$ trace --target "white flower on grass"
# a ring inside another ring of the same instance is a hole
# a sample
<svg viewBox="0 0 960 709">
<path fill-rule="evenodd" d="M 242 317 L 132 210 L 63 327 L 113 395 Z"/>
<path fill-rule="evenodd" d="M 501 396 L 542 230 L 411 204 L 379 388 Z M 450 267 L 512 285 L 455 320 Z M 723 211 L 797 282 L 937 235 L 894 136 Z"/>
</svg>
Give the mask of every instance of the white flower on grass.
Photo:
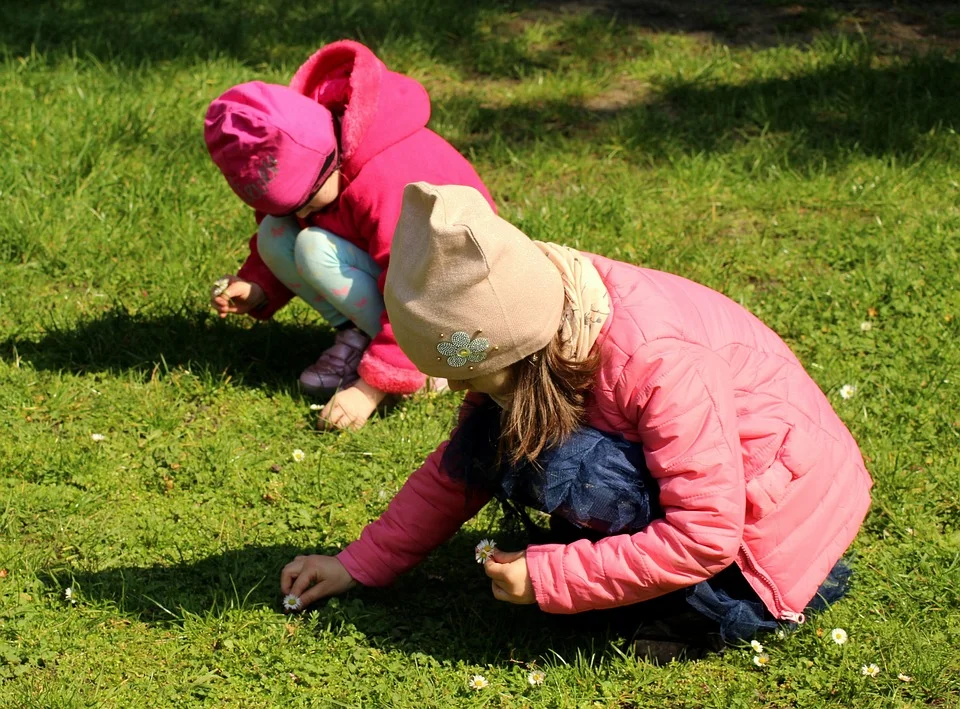
<svg viewBox="0 0 960 709">
<path fill-rule="evenodd" d="M 839 391 L 841 398 L 847 400 L 851 398 L 855 395 L 856 391 L 856 386 L 848 384 L 842 385 Z"/>
<path fill-rule="evenodd" d="M 534 669 L 529 672 L 528 677 L 528 681 L 531 686 L 538 686 L 543 684 L 545 680 L 545 672 L 538 669 Z"/>
<path fill-rule="evenodd" d="M 776 637 L 781 640 L 785 639 L 786 635 L 785 631 L 781 629 L 776 632 Z"/>
<path fill-rule="evenodd" d="M 72 587 L 67 587 L 64 591 L 64 599 L 72 605 L 75 605 L 77 601 L 75 599 Z"/>
<path fill-rule="evenodd" d="M 750 645 L 754 652 L 759 653 L 757 654 L 763 653 L 764 648 L 762 644 L 758 641 L 754 639 L 755 640 L 751 640 Z"/>
<path fill-rule="evenodd" d="M 913 678 L 901 672 L 897 674 L 897 679 L 904 682 L 911 682 Z"/>
<path fill-rule="evenodd" d="M 757 666 L 763 668 L 767 667 L 769 665 L 770 659 L 769 655 L 765 653 L 761 653 L 753 657 L 753 663 Z"/>
<path fill-rule="evenodd" d="M 861 671 L 862 675 L 872 677 L 877 677 L 881 669 L 874 663 L 869 663 L 871 664 L 862 666 Z"/>
<path fill-rule="evenodd" d="M 478 563 L 484 563 L 493 553 L 496 548 L 496 545 L 494 541 L 490 539 L 483 539 L 475 546 L 475 558 Z"/>
<path fill-rule="evenodd" d="M 831 637 L 836 644 L 841 645 L 845 644 L 847 642 L 848 638 L 847 632 L 841 628 L 834 628 L 831 632 Z"/>
<path fill-rule="evenodd" d="M 92 441 L 97 442 L 101 442 L 105 440 L 105 436 L 103 434 L 97 433 L 92 433 L 91 436 Z"/>
<path fill-rule="evenodd" d="M 872 330 L 872 323 L 869 321 L 864 321 L 860 323 L 860 330 L 864 332 L 868 332 L 868 331 Z"/>
<path fill-rule="evenodd" d="M 468 682 L 469 687 L 474 690 L 480 690 L 488 686 L 489 682 L 481 675 L 474 675 Z"/>
<path fill-rule="evenodd" d="M 294 449 L 292 456 L 293 460 L 298 463 L 305 461 L 305 453 L 300 449 Z"/>
<path fill-rule="evenodd" d="M 288 593 L 283 599 L 282 603 L 284 611 L 290 613 L 299 611 L 303 607 L 301 599 L 297 596 Z"/>
</svg>

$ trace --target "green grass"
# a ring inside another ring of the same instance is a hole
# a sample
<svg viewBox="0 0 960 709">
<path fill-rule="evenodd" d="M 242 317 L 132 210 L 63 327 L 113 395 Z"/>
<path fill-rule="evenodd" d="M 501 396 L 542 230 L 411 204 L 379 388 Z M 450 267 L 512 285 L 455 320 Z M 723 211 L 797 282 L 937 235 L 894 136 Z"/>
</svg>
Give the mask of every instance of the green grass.
<svg viewBox="0 0 960 709">
<path fill-rule="evenodd" d="M 911 707 L 960 705 L 960 245 L 960 63 L 947 52 L 894 51 L 868 34 L 842 35 L 844 10 L 815 3 L 797 24 L 805 34 L 759 44 L 724 42 L 703 32 L 659 31 L 643 18 L 499 1 L 276 3 L 246 0 L 141 4 L 71 0 L 0 8 L 0 428 L 0 707 L 178 706 Z M 295 304 L 268 325 L 214 321 L 205 305 L 210 282 L 242 261 L 252 220 L 205 155 L 200 123 L 207 102 L 233 83 L 256 78 L 282 82 L 315 47 L 340 35 L 364 39 L 393 66 L 424 80 L 434 100 L 432 126 L 470 155 L 509 218 L 530 234 L 688 276 L 722 291 L 751 309 L 786 337 L 857 437 L 876 480 L 873 509 L 855 545 L 856 584 L 851 596 L 785 638 L 764 637 L 772 665 L 759 671 L 743 647 L 702 661 L 655 667 L 631 656 L 629 626 L 606 617 L 559 618 L 495 603 L 470 551 L 481 535 L 509 539 L 495 510 L 485 513 L 390 590 L 361 590 L 293 619 L 278 613 L 278 570 L 298 552 L 336 550 L 351 541 L 444 435 L 456 410 L 456 396 L 412 399 L 358 433 L 320 435 L 295 385 L 297 374 L 330 341 L 330 331 Z M 742 16 L 707 16 L 704 27 L 740 27 Z M 525 674 L 533 664 L 547 670 L 545 686 L 529 687 Z M 475 672 L 487 676 L 489 688 L 471 693 L 465 683 Z M 839 648 L 827 636 L 833 626 L 847 629 L 851 641 Z M 874 661 L 882 670 L 876 679 L 862 677 L 859 667 Z M 838 396 L 844 383 L 858 387 L 849 401 Z"/>
</svg>

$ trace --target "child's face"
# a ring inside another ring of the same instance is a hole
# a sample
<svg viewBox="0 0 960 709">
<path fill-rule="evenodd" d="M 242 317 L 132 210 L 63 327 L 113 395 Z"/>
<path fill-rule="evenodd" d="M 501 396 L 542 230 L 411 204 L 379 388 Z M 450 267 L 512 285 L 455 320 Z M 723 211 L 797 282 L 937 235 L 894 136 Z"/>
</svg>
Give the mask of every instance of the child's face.
<svg viewBox="0 0 960 709">
<path fill-rule="evenodd" d="M 311 214 L 321 210 L 333 203 L 339 195 L 340 187 L 340 175 L 339 170 L 335 170 L 331 175 L 310 198 L 308 202 L 295 212 L 296 216 L 302 219 L 306 219 Z"/>
<path fill-rule="evenodd" d="M 512 371 L 510 367 L 472 378 L 461 380 L 448 380 L 448 385 L 451 390 L 456 391 L 468 390 L 474 392 L 486 394 L 496 399 L 505 399 L 513 390 Z"/>
</svg>

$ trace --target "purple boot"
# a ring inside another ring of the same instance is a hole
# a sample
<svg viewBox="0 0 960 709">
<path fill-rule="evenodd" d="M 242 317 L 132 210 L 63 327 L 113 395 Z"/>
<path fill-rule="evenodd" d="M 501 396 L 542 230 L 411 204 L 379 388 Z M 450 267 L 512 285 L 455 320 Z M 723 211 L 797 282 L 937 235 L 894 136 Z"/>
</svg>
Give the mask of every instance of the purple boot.
<svg viewBox="0 0 960 709">
<path fill-rule="evenodd" d="M 362 356 L 371 339 L 359 329 L 352 328 L 337 332 L 333 345 L 322 353 L 315 363 L 303 371 L 299 379 L 301 388 L 305 393 L 313 395 L 327 394 L 350 386 L 359 379 L 357 371 Z"/>
</svg>

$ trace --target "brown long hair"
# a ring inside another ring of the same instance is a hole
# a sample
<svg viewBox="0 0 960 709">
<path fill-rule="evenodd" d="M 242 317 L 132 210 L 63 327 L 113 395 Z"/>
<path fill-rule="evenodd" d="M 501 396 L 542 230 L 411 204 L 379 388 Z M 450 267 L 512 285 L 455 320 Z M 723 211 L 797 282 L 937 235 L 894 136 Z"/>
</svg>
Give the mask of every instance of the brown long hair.
<svg viewBox="0 0 960 709">
<path fill-rule="evenodd" d="M 564 343 L 559 333 L 544 349 L 517 362 L 512 369 L 514 388 L 511 407 L 504 412 L 498 450 L 499 462 L 514 465 L 526 461 L 533 463 L 543 451 L 563 442 L 581 425 L 584 417 L 586 399 L 600 364 L 600 354 L 595 351 L 585 360 L 577 361 L 566 356 Z"/>
</svg>

